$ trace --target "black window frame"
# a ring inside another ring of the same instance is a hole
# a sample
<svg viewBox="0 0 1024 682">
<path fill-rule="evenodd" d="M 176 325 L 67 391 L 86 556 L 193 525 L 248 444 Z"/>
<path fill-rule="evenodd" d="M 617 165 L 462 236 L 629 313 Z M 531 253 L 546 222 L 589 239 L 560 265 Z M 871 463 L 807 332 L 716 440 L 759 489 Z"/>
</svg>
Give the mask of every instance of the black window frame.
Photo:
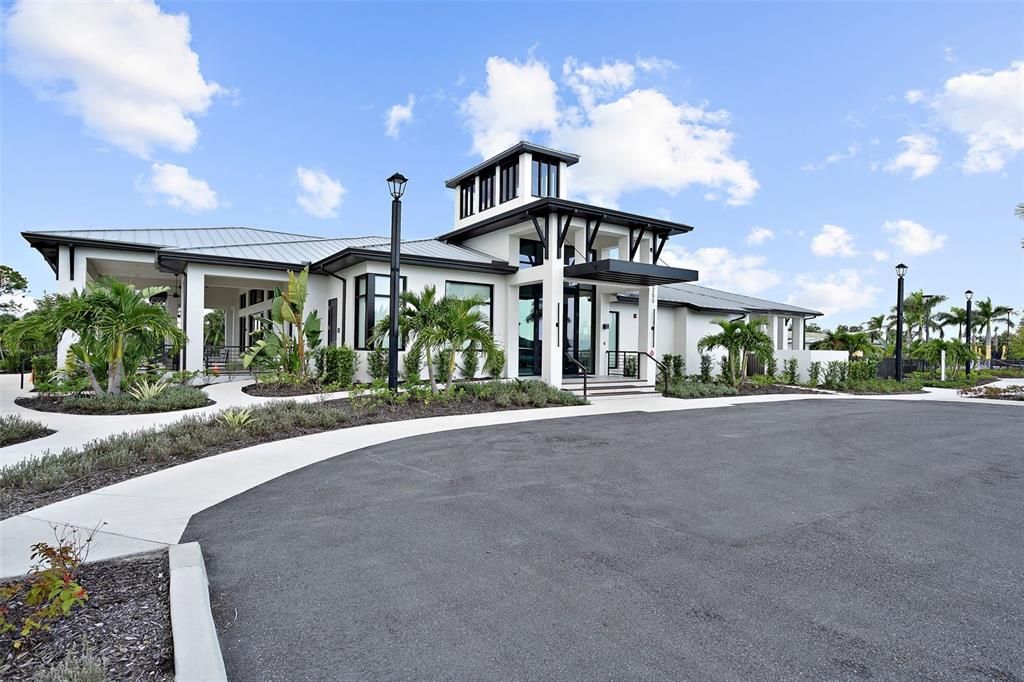
<svg viewBox="0 0 1024 682">
<path fill-rule="evenodd" d="M 248 307 L 247 298 L 247 294 L 245 293 L 241 293 L 240 296 L 240 310 L 245 308 Z"/>
<path fill-rule="evenodd" d="M 490 283 L 486 283 L 457 280 L 449 280 L 445 279 L 445 297 L 449 297 L 448 290 L 448 284 L 454 284 L 481 287 L 487 287 L 489 291 L 487 302 L 489 310 L 488 315 L 489 324 L 492 334 L 494 330 L 494 285 Z"/>
<path fill-rule="evenodd" d="M 560 198 L 560 162 L 556 159 L 540 156 L 533 156 L 532 162 L 531 192 L 534 197 L 547 197 Z M 544 184 L 540 183 L 542 175 L 544 176 Z M 555 191 L 551 192 L 552 183 Z"/>
<path fill-rule="evenodd" d="M 475 191 L 476 177 L 460 185 L 460 219 L 464 219 L 473 215 L 476 213 L 475 200 Z"/>
<path fill-rule="evenodd" d="M 500 179 L 499 202 L 504 203 L 518 197 L 519 185 L 519 162 L 518 159 L 513 162 L 504 164 L 500 167 L 499 174 Z"/>
<path fill-rule="evenodd" d="M 375 292 L 375 278 L 380 278 L 389 281 L 391 276 L 372 273 L 366 273 L 355 278 L 355 315 L 354 346 L 355 350 L 369 351 L 374 349 L 366 343 L 376 321 L 374 317 L 374 306 L 370 306 L 370 298 L 382 298 L 390 302 L 390 294 L 370 294 L 371 290 Z M 358 305 L 361 299 L 366 299 L 362 319 L 360 318 Z M 405 292 L 407 288 L 407 276 L 401 276 L 401 292 Z M 360 324 L 364 325 L 363 342 L 360 346 Z M 365 282 L 364 293 L 360 294 L 359 281 Z M 400 339 L 399 350 L 404 350 L 404 340 Z"/>
<path fill-rule="evenodd" d="M 479 211 L 484 211 L 494 207 L 496 204 L 495 198 L 496 174 L 495 168 L 491 168 L 488 172 L 482 173 L 479 177 L 479 183 L 480 187 L 479 194 Z"/>
<path fill-rule="evenodd" d="M 519 243 L 519 269 L 526 269 L 539 266 L 544 263 L 544 253 L 543 244 L 540 240 L 524 238 L 520 238 Z M 532 259 L 536 259 L 535 263 L 528 265 L 524 265 L 523 258 Z M 533 253 L 524 253 L 524 244 L 530 244 Z"/>
</svg>

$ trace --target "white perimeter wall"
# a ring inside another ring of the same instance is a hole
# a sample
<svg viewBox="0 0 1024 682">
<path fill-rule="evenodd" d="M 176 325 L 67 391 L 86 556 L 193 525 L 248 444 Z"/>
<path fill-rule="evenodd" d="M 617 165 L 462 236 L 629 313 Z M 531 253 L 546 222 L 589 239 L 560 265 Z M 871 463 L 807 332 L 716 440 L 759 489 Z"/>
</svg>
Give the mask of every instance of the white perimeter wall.
<svg viewBox="0 0 1024 682">
<path fill-rule="evenodd" d="M 774 351 L 780 373 L 784 370 L 784 363 L 790 358 L 797 358 L 800 381 L 807 381 L 809 377 L 809 369 L 811 362 L 821 362 L 823 371 L 826 363 L 833 361 L 849 361 L 849 351 L 827 350 L 801 350 L 783 349 Z"/>
</svg>

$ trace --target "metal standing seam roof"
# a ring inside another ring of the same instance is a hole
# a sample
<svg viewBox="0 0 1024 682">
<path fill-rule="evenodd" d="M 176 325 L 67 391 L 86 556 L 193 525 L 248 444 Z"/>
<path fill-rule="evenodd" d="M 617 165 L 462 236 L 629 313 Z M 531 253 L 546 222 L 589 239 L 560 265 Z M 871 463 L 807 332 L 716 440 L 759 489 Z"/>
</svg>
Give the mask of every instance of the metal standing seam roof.
<svg viewBox="0 0 1024 682">
<path fill-rule="evenodd" d="M 211 227 L 209 228 L 152 228 L 130 229 L 87 229 L 28 231 L 24 234 L 76 240 L 113 242 L 123 244 L 129 244 L 159 248 L 189 248 L 261 243 L 272 243 L 302 240 L 323 240 L 329 238 L 285 232 L 246 227 Z"/>
<path fill-rule="evenodd" d="M 821 312 L 784 303 L 727 292 L 687 283 L 677 283 L 658 287 L 658 300 L 704 310 L 725 311 L 740 313 L 750 313 L 774 311 L 814 316 L 822 315 Z M 637 292 L 627 292 L 620 295 L 619 299 L 634 300 L 638 297 Z"/>
</svg>

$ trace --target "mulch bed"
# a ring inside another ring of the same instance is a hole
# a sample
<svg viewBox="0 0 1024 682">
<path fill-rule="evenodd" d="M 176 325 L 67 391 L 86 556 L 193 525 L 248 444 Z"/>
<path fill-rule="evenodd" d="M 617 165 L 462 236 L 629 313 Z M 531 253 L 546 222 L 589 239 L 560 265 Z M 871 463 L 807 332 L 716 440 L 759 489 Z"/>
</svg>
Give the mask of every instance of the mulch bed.
<svg viewBox="0 0 1024 682">
<path fill-rule="evenodd" d="M 144 462 L 120 469 L 99 469 L 86 478 L 79 479 L 55 489 L 37 493 L 20 489 L 0 492 L 0 521 L 52 503 L 67 499 L 127 480 L 206 457 L 263 443 L 323 432 L 318 429 L 297 427 L 275 431 L 271 437 L 257 438 L 242 430 L 234 442 L 212 446 L 200 454 L 178 457 L 159 462 Z M 532 405 L 503 407 L 489 401 L 480 400 L 460 402 L 405 403 L 401 405 L 376 407 L 370 410 L 355 410 L 347 398 L 308 404 L 312 410 L 322 406 L 344 410 L 349 418 L 336 430 L 372 424 L 423 418 L 527 409 L 535 409 Z"/>
<path fill-rule="evenodd" d="M 84 564 L 79 571 L 78 580 L 90 597 L 82 607 L 74 609 L 70 615 L 56 621 L 49 631 L 39 633 L 34 641 L 16 657 L 9 635 L 0 635 L 0 680 L 29 681 L 38 671 L 49 669 L 67 656 L 79 656 L 83 645 L 105 662 L 107 681 L 173 680 L 173 649 L 169 605 L 169 569 L 166 549 L 154 552 Z M 17 616 L 23 604 L 11 604 L 12 615 Z"/>
<path fill-rule="evenodd" d="M 48 436 L 57 432 L 54 430 L 46 429 L 30 436 L 16 439 L 5 443 L 0 444 L 0 447 L 6 447 Z"/>
<path fill-rule="evenodd" d="M 745 383 L 739 387 L 739 396 L 758 395 L 785 394 L 816 394 L 819 392 L 794 386 L 784 385 L 761 385 Z"/>
<path fill-rule="evenodd" d="M 305 383 L 254 383 L 243 386 L 241 390 L 247 394 L 259 397 L 293 397 L 320 393 L 324 390 L 319 384 L 309 382 Z"/>
<path fill-rule="evenodd" d="M 166 410 L 127 409 L 98 412 L 77 409 L 65 405 L 64 400 L 65 396 L 57 395 L 37 395 L 29 397 L 22 397 L 16 398 L 15 403 L 19 406 L 43 412 L 67 414 L 73 414 L 97 416 L 146 414 L 162 412 L 191 410 L 215 404 L 215 401 L 209 399 L 202 405 L 186 408 L 176 407 Z"/>
</svg>

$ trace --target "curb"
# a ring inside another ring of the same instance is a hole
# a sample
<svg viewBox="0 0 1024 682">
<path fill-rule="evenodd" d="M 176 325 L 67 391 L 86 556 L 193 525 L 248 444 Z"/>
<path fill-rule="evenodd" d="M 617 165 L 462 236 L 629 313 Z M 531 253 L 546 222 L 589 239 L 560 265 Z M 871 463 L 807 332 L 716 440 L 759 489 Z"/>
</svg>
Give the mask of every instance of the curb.
<svg viewBox="0 0 1024 682">
<path fill-rule="evenodd" d="M 209 596 L 209 586 L 203 556 L 198 542 L 169 546 L 170 606 L 175 665 L 175 679 L 180 682 L 218 682 L 227 680 L 226 672 L 212 615 Z"/>
</svg>

